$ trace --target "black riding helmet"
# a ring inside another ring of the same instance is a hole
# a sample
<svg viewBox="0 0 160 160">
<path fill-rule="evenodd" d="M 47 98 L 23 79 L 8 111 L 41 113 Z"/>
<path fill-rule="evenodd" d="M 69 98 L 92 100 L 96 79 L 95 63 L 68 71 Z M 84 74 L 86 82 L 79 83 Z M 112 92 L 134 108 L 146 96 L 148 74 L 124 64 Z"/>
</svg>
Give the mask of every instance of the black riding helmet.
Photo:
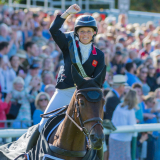
<svg viewBox="0 0 160 160">
<path fill-rule="evenodd" d="M 82 15 L 78 17 L 75 22 L 74 31 L 75 35 L 78 36 L 77 32 L 79 28 L 84 27 L 89 27 L 93 28 L 96 33 L 94 36 L 97 34 L 98 30 L 96 21 L 92 16 L 88 15 Z"/>
</svg>

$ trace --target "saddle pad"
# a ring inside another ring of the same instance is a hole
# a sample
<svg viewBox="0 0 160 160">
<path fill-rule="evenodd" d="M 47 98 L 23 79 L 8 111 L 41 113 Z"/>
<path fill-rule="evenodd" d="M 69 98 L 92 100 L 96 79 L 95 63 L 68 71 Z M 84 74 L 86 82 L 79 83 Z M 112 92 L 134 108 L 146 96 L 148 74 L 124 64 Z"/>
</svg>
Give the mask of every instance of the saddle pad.
<svg viewBox="0 0 160 160">
<path fill-rule="evenodd" d="M 30 127 L 26 133 L 21 136 L 18 140 L 11 143 L 10 143 L 0 146 L 0 160 L 1 160 L 3 156 L 4 160 L 6 157 L 10 160 L 12 160 L 16 158 L 20 155 L 28 152 L 36 143 L 39 136 L 38 127 L 38 125 L 33 125 L 35 126 Z"/>
</svg>

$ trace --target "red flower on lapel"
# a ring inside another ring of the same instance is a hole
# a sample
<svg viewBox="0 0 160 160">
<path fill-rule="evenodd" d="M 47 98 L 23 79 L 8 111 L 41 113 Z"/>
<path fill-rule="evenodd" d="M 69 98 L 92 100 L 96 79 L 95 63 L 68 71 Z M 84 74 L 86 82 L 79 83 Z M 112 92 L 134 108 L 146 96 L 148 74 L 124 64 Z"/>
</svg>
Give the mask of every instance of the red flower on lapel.
<svg viewBox="0 0 160 160">
<path fill-rule="evenodd" d="M 93 59 L 92 66 L 96 67 L 98 63 L 98 61 L 94 60 Z"/>
</svg>

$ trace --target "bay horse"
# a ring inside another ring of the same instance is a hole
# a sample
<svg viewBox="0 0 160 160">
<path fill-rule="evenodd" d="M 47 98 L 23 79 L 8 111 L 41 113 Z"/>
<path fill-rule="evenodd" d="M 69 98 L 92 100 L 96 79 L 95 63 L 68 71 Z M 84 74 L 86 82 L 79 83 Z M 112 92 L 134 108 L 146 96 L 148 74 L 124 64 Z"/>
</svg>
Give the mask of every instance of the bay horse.
<svg viewBox="0 0 160 160">
<path fill-rule="evenodd" d="M 106 65 L 102 70 L 95 78 L 83 78 L 77 71 L 72 64 L 72 75 L 74 82 L 77 87 L 73 95 L 69 105 L 65 107 L 59 112 L 57 117 L 64 117 L 60 124 L 54 130 L 50 126 L 49 135 L 47 131 L 47 138 L 45 137 L 46 131 L 51 124 L 54 119 L 48 120 L 38 138 L 34 138 L 37 144 L 28 151 L 23 154 L 22 159 L 21 155 L 13 160 L 23 160 L 21 159 L 29 160 L 90 160 L 103 160 L 103 148 L 104 136 L 102 123 L 103 121 L 103 113 L 104 99 L 102 95 L 101 87 L 104 81 L 106 72 Z M 27 134 L 22 137 L 26 138 L 26 136 L 31 134 Z M 42 115 L 43 116 L 47 116 L 47 113 Z M 31 139 L 28 141 L 33 143 Z M 25 140 L 20 144 L 24 144 Z M 8 153 L 4 155 L 6 156 L 9 152 L 6 152 Z"/>
<path fill-rule="evenodd" d="M 104 68 L 98 76 L 94 78 L 87 78 L 83 79 L 77 72 L 75 68 L 72 65 L 72 76 L 75 83 L 77 87 L 77 89 L 74 94 L 67 109 L 65 118 L 64 120 L 57 129 L 57 130 L 50 135 L 48 143 L 49 143 L 60 148 L 70 151 L 77 151 L 75 152 L 81 151 L 86 152 L 86 138 L 88 142 L 88 148 L 91 148 L 95 150 L 101 150 L 100 155 L 103 151 L 102 150 L 102 146 L 104 139 L 103 128 L 102 124 L 103 114 L 103 110 L 104 100 L 102 96 L 102 91 L 100 88 L 103 84 L 106 72 L 105 66 Z M 61 158 L 67 160 L 80 160 L 83 158 L 81 157 L 70 157 L 63 155 L 56 154 L 56 157 Z M 103 156 L 101 156 L 100 158 L 101 160 Z"/>
</svg>

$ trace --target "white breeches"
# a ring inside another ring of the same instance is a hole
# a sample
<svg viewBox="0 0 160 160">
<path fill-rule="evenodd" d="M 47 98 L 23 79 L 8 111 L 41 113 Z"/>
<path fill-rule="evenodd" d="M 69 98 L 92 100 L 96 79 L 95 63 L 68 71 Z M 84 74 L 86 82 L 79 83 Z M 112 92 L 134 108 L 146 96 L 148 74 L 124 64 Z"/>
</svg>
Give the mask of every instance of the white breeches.
<svg viewBox="0 0 160 160">
<path fill-rule="evenodd" d="M 44 112 L 45 113 L 50 112 L 54 110 L 69 104 L 74 92 L 76 88 L 74 87 L 66 89 L 56 89 L 56 90 L 49 103 L 47 107 Z M 39 131 L 40 133 L 42 129 L 48 119 L 49 118 L 42 118 L 42 119 L 39 125 Z"/>
</svg>

